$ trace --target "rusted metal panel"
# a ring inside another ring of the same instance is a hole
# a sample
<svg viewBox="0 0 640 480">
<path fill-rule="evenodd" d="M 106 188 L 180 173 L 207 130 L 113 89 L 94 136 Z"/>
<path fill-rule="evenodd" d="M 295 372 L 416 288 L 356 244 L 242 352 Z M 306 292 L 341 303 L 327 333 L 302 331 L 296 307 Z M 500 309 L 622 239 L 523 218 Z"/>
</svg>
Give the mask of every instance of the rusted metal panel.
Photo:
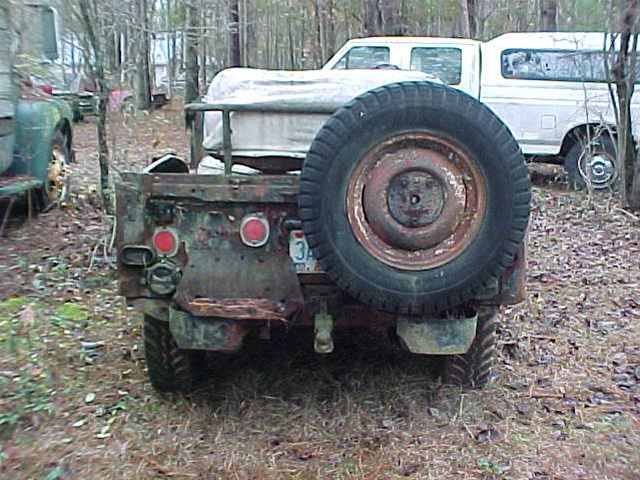
<svg viewBox="0 0 640 480">
<path fill-rule="evenodd" d="M 448 138 L 424 132 L 412 132 L 395 136 L 377 145 L 363 156 L 356 166 L 347 188 L 347 215 L 354 234 L 365 250 L 378 260 L 391 266 L 408 270 L 424 270 L 442 265 L 452 260 L 469 245 L 482 225 L 486 206 L 486 185 L 476 161 Z"/>
<path fill-rule="evenodd" d="M 241 298 L 267 301 L 279 307 L 272 309 L 266 320 L 281 316 L 281 304 L 302 303 L 302 292 L 288 252 L 288 230 L 284 227 L 287 219 L 297 219 L 297 180 L 286 176 L 255 177 L 213 176 L 199 176 L 179 174 L 160 174 L 154 175 L 124 174 L 117 188 L 117 214 L 119 219 L 116 237 L 120 249 L 126 245 L 150 245 L 154 228 L 171 228 L 177 232 L 179 247 L 171 260 L 180 268 L 182 275 L 175 294 L 175 301 L 188 311 L 204 310 L 204 303 L 190 305 L 195 299 L 204 299 L 214 302 L 238 298 L 241 291 Z M 239 229 L 244 215 L 257 211 L 270 223 L 271 234 L 265 247 L 251 248 L 241 243 Z M 141 281 L 143 269 L 119 263 L 120 292 L 129 297 L 147 297 L 152 295 Z M 223 305 L 213 303 L 211 307 L 223 313 Z"/>
<path fill-rule="evenodd" d="M 236 321 L 194 316 L 171 307 L 170 312 L 170 328 L 176 342 L 180 348 L 228 352 L 238 351 L 249 330 L 242 322 Z"/>
<path fill-rule="evenodd" d="M 295 311 L 299 308 L 300 303 L 288 302 L 275 302 L 264 299 L 256 298 L 228 298 L 221 300 L 202 298 L 197 298 L 194 300 L 187 302 L 187 308 L 192 314 L 200 316 L 208 316 L 226 318 L 241 320 L 257 320 L 287 322 L 287 318 Z"/>
<path fill-rule="evenodd" d="M 296 203 L 299 186 L 299 180 L 296 176 L 276 175 L 235 176 L 167 174 L 140 174 L 124 173 L 123 178 L 123 183 L 131 183 L 148 197 L 173 199 L 196 200 L 207 202 L 269 203 Z"/>
<path fill-rule="evenodd" d="M 475 337 L 478 316 L 474 314 L 470 316 L 465 316 L 445 318 L 427 318 L 398 316 L 396 331 L 400 339 L 410 352 L 419 354 L 440 355 L 463 354 L 467 352 Z"/>
</svg>

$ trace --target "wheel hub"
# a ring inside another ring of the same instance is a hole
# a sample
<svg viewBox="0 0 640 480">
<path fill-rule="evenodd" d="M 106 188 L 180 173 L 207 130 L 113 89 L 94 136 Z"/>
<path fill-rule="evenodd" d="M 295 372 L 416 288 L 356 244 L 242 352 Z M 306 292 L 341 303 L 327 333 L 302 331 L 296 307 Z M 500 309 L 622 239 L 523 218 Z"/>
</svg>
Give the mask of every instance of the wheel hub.
<svg viewBox="0 0 640 480">
<path fill-rule="evenodd" d="M 405 226 L 414 228 L 423 227 L 434 222 L 440 215 L 444 206 L 444 190 L 435 177 L 425 171 L 416 170 L 399 174 L 391 179 L 388 192 L 388 204 L 391 215 L 396 221 Z"/>
<path fill-rule="evenodd" d="M 484 182 L 474 163 L 448 140 L 421 131 L 393 137 L 375 147 L 360 160 L 349 183 L 347 198 L 347 212 L 354 234 L 363 247 L 371 254 L 385 263 L 402 269 L 419 270 L 444 263 L 456 255 L 468 244 L 479 227 L 484 210 Z"/>
<path fill-rule="evenodd" d="M 592 183 L 599 185 L 608 185 L 615 174 L 615 166 L 609 158 L 601 155 L 596 155 L 592 157 L 590 162 L 591 178 Z"/>
<path fill-rule="evenodd" d="M 66 156 L 63 150 L 57 146 L 53 148 L 47 172 L 47 188 L 49 197 L 53 200 L 63 200 L 66 194 L 67 182 L 67 165 Z"/>
</svg>

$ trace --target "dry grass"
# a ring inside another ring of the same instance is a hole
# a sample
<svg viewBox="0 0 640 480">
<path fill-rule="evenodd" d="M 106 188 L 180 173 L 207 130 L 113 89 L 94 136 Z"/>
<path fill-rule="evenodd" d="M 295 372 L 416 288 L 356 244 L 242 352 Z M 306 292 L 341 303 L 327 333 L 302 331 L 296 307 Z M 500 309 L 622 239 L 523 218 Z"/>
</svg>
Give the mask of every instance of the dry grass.
<svg viewBox="0 0 640 480">
<path fill-rule="evenodd" d="M 640 229 L 631 217 L 602 206 L 590 207 L 583 196 L 552 185 L 536 189 L 530 240 L 529 295 L 525 304 L 503 311 L 497 379 L 483 391 L 463 391 L 439 386 L 430 375 L 428 362 L 397 351 L 374 334 L 340 341 L 337 354 L 326 358 L 313 355 L 310 336 L 255 345 L 236 357 L 211 357 L 209 380 L 189 397 L 161 397 L 146 382 L 139 320 L 129 316 L 116 296 L 113 272 L 106 264 L 86 272 L 93 245 L 103 233 L 89 193 L 83 189 L 66 211 L 50 213 L 0 239 L 1 293 L 12 300 L 0 303 L 0 418 L 18 417 L 0 426 L 0 479 L 160 478 L 301 479 L 471 478 L 554 479 L 639 479 L 640 448 Z M 130 159 L 138 152 L 149 152 L 171 113 L 153 113 L 149 122 L 120 131 Z M 91 125 L 80 125 L 78 171 L 91 180 L 93 139 Z M 60 242 L 47 248 L 42 240 L 51 238 Z"/>
</svg>

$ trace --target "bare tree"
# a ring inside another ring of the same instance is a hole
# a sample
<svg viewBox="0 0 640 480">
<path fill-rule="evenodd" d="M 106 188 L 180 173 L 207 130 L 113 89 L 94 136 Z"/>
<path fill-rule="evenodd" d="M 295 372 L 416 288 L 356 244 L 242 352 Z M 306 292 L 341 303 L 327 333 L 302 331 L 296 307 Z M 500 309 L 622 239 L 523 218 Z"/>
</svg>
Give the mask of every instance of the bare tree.
<svg viewBox="0 0 640 480">
<path fill-rule="evenodd" d="M 109 151 L 107 139 L 107 128 L 106 123 L 108 91 L 104 61 L 104 52 L 102 40 L 95 30 L 100 14 L 98 10 L 99 0 L 79 0 L 79 19 L 87 39 L 85 53 L 85 63 L 92 78 L 97 85 L 98 95 L 98 119 L 97 126 L 100 190 L 103 207 L 108 216 L 113 214 L 113 209 L 111 193 Z"/>
<path fill-rule="evenodd" d="M 240 33 L 239 24 L 240 22 L 238 0 L 228 0 L 229 16 L 229 66 L 234 67 L 241 66 L 242 64 L 241 54 Z"/>
<path fill-rule="evenodd" d="M 363 0 L 363 29 L 366 36 L 372 36 L 380 34 L 380 10 L 378 4 L 378 0 Z"/>
<path fill-rule="evenodd" d="M 540 31 L 557 31 L 557 8 L 558 4 L 557 0 L 540 0 Z"/>
<path fill-rule="evenodd" d="M 149 62 L 150 49 L 149 44 L 149 33 L 148 10 L 147 0 L 135 0 L 134 3 L 136 11 L 136 15 L 138 32 L 136 46 L 136 61 L 137 65 L 136 74 L 136 87 L 137 107 L 143 110 L 147 110 L 151 108 L 151 88 Z"/>
<path fill-rule="evenodd" d="M 193 102 L 200 94 L 199 77 L 198 46 L 199 36 L 197 27 L 199 18 L 198 9 L 196 2 L 198 0 L 189 0 L 186 5 L 187 40 L 186 45 L 186 74 L 185 103 Z"/>
<path fill-rule="evenodd" d="M 460 20 L 461 32 L 462 36 L 467 37 L 471 37 L 471 31 L 468 4 L 467 0 L 460 0 Z"/>
<path fill-rule="evenodd" d="M 623 201 L 634 210 L 640 210 L 640 163 L 632 132 L 631 109 L 631 101 L 635 87 L 637 58 L 638 26 L 640 19 L 640 0 L 622 0 L 618 3 L 619 19 L 616 28 L 619 32 L 620 46 L 616 53 L 612 68 L 612 72 L 616 86 L 618 109 L 617 129 L 618 159 L 621 181 Z"/>
</svg>

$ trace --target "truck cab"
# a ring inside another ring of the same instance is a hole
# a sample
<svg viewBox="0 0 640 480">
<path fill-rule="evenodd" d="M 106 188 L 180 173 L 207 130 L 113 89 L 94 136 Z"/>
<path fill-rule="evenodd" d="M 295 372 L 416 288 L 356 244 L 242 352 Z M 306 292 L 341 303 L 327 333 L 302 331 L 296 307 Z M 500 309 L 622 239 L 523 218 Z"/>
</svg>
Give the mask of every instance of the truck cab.
<svg viewBox="0 0 640 480">
<path fill-rule="evenodd" d="M 27 63 L 22 61 L 16 62 L 17 55 L 43 69 L 58 57 L 57 42 L 56 13 L 51 7 L 40 3 L 1 2 L 0 7 L 0 198 L 9 198 L 12 204 L 14 199 L 33 191 L 39 192 L 45 204 L 54 204 L 63 201 L 68 191 L 68 165 L 73 156 L 72 145 L 72 110 L 66 102 L 59 101 L 34 86 L 27 71 L 19 70 L 15 65 Z"/>
<path fill-rule="evenodd" d="M 436 76 L 444 83 L 477 98 L 480 96 L 480 50 L 481 42 L 468 39 L 428 37 L 370 37 L 348 41 L 323 67 L 323 70 L 341 69 L 358 69 L 397 68 L 403 70 L 416 70 Z"/>
<path fill-rule="evenodd" d="M 569 183 L 576 187 L 606 190 L 614 186 L 619 176 L 615 148 L 615 116 L 607 85 L 609 78 L 606 45 L 612 41 L 602 32 L 521 32 L 504 34 L 486 42 L 464 39 L 425 37 L 375 37 L 350 40 L 327 62 L 323 69 L 361 69 L 394 68 L 405 70 L 419 70 L 436 76 L 445 83 L 478 99 L 492 109 L 510 129 L 524 153 L 541 161 L 564 164 Z M 639 99 L 635 95 L 632 102 L 632 118 L 640 119 Z"/>
</svg>

